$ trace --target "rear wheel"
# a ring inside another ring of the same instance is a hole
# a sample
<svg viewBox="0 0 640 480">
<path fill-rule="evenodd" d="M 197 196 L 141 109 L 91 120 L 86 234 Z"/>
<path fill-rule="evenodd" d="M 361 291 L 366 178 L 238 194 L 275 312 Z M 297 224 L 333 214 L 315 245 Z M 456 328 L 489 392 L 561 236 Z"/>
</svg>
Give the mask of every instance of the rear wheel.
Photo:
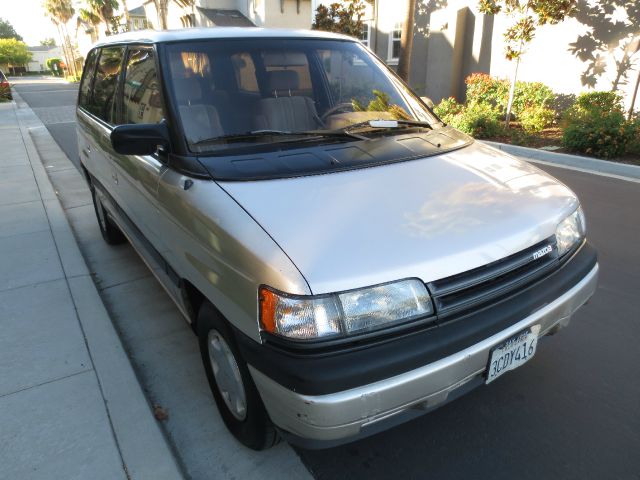
<svg viewBox="0 0 640 480">
<path fill-rule="evenodd" d="M 265 450 L 276 444 L 278 440 L 277 433 L 268 415 L 246 365 L 236 345 L 233 333 L 225 321 L 210 303 L 204 302 L 198 314 L 197 327 L 201 354 L 208 381 L 221 416 L 229 431 L 244 445 L 255 450 Z"/>
<path fill-rule="evenodd" d="M 94 188 L 91 188 L 92 197 L 95 211 L 101 233 L 103 238 L 108 244 L 113 245 L 120 244 L 126 241 L 126 238 L 120 229 L 113 221 L 102 203 L 98 194 Z"/>
</svg>

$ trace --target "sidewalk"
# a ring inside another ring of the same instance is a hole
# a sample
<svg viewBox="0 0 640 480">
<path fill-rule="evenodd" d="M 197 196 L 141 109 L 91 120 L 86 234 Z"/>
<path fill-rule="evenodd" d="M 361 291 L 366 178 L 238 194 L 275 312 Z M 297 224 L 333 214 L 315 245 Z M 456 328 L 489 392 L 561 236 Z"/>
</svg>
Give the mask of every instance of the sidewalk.
<svg viewBox="0 0 640 480">
<path fill-rule="evenodd" d="M 153 415 L 138 381 L 94 285 L 59 202 L 29 134 L 29 127 L 35 116 L 30 109 L 18 109 L 15 103 L 1 103 L 0 111 L 0 478 L 63 479 L 181 479 L 182 475 L 174 456 Z"/>
</svg>

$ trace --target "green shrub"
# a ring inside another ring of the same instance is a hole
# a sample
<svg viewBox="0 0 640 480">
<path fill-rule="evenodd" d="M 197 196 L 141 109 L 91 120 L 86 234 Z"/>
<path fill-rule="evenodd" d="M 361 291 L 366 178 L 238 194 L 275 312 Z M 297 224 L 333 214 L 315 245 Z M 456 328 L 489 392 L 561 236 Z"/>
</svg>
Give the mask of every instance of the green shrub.
<svg viewBox="0 0 640 480">
<path fill-rule="evenodd" d="M 497 108 L 501 115 L 506 115 L 508 103 L 510 84 L 509 80 L 494 78 L 489 75 L 480 73 L 474 73 L 466 78 L 465 82 L 467 86 L 466 96 L 468 102 L 475 102 L 483 104 L 487 104 Z M 517 118 L 526 108 L 539 107 L 545 107 L 553 101 L 554 97 L 553 91 L 543 83 L 518 81 L 515 88 L 514 97 L 512 108 L 512 112 Z"/>
<path fill-rule="evenodd" d="M 449 123 L 454 127 L 464 132 L 477 138 L 489 138 L 497 136 L 502 133 L 502 127 L 499 119 L 500 115 L 498 111 L 493 107 L 482 103 L 473 102 L 467 104 L 458 114 L 451 116 Z"/>
<path fill-rule="evenodd" d="M 12 95 L 10 86 L 2 85 L 0 85 L 0 102 L 4 102 L 8 101 L 12 99 Z"/>
<path fill-rule="evenodd" d="M 45 61 L 46 65 L 49 70 L 51 70 L 54 76 L 60 76 L 63 74 L 63 70 L 61 66 L 62 62 L 62 59 L 55 57 L 54 58 L 50 58 Z"/>
<path fill-rule="evenodd" d="M 518 81 L 516 84 L 512 109 L 512 111 L 518 118 L 525 109 L 537 107 L 540 108 L 547 107 L 552 101 L 554 97 L 553 91 L 547 86 L 540 82 L 530 82 Z M 505 104 L 505 115 L 506 113 L 506 102 Z"/>
<path fill-rule="evenodd" d="M 468 76 L 465 81 L 467 87 L 466 94 L 467 101 L 490 105 L 494 107 L 498 107 L 505 112 L 508 99 L 509 87 L 509 81 L 495 78 L 487 74 L 479 73 L 475 73 Z"/>
<path fill-rule="evenodd" d="M 602 113 L 606 114 L 609 113 L 618 112 L 623 113 L 622 97 L 617 93 L 609 91 L 598 91 L 585 93 L 578 96 L 574 105 L 575 109 L 587 112 Z"/>
<path fill-rule="evenodd" d="M 548 108 L 540 106 L 531 106 L 526 108 L 520 113 L 519 118 L 522 128 L 527 134 L 533 134 L 541 132 L 545 128 L 549 126 L 553 123 L 555 116 L 555 112 Z"/>
<path fill-rule="evenodd" d="M 640 115 L 638 115 L 629 123 L 630 135 L 630 139 L 627 145 L 627 153 L 640 156 Z"/>
<path fill-rule="evenodd" d="M 633 138 L 634 128 L 632 122 L 627 122 L 624 115 L 621 97 L 614 92 L 590 92 L 579 95 L 574 105 L 566 111 L 563 120 L 563 143 L 568 149 L 608 159 L 618 157 L 624 154 Z"/>
<path fill-rule="evenodd" d="M 434 112 L 446 123 L 450 123 L 452 117 L 460 113 L 464 109 L 463 105 L 458 103 L 452 96 L 448 98 L 442 99 L 440 103 L 433 108 Z"/>
</svg>

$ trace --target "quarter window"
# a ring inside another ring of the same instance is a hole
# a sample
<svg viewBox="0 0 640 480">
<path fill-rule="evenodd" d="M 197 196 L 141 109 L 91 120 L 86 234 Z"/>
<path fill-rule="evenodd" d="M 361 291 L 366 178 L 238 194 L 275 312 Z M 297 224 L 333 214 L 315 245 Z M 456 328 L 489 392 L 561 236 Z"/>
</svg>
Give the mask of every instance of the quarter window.
<svg viewBox="0 0 640 480">
<path fill-rule="evenodd" d="M 164 116 L 161 91 L 159 87 L 154 58 L 154 50 L 147 48 L 134 48 L 129 50 L 125 75 L 123 94 L 124 99 L 123 123 L 159 123 Z"/>
<path fill-rule="evenodd" d="M 99 118 L 108 123 L 114 123 L 115 113 L 115 97 L 116 89 L 122 66 L 123 52 L 123 47 L 110 47 L 102 49 L 100 55 L 93 85 L 93 92 L 92 97 L 87 107 L 88 110 Z"/>
<path fill-rule="evenodd" d="M 85 63 L 82 80 L 81 81 L 79 99 L 79 105 L 86 108 L 89 102 L 91 89 L 91 85 L 94 75 L 97 57 L 97 50 L 91 50 L 88 55 Z"/>
</svg>

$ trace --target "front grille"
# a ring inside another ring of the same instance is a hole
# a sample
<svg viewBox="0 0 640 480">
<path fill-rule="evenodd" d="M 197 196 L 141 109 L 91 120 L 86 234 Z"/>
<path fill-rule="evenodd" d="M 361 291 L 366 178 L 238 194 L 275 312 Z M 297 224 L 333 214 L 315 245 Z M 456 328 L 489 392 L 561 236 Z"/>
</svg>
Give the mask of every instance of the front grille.
<svg viewBox="0 0 640 480">
<path fill-rule="evenodd" d="M 555 235 L 545 240 L 517 253 L 478 268 L 432 282 L 426 284 L 431 294 L 439 319 L 444 319 L 451 315 L 460 313 L 473 307 L 477 307 L 489 301 L 498 299 L 547 275 L 559 265 L 558 254 Z"/>
</svg>

